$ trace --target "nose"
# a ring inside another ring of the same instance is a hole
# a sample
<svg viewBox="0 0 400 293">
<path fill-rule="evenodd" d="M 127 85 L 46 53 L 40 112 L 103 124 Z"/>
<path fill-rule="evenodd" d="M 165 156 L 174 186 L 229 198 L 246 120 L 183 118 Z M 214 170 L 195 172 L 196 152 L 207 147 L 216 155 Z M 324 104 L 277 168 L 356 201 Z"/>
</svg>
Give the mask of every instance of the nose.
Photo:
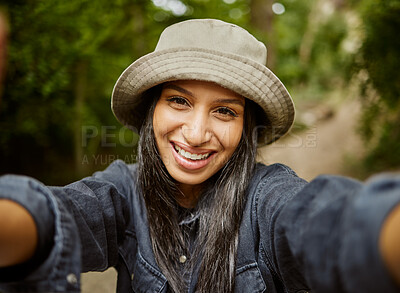
<svg viewBox="0 0 400 293">
<path fill-rule="evenodd" d="M 191 113 L 187 118 L 185 122 L 182 127 L 182 133 L 184 138 L 189 145 L 194 146 L 200 146 L 206 143 L 211 140 L 212 134 L 210 130 L 209 123 L 210 123 L 208 115 L 204 112 L 199 110 Z"/>
</svg>

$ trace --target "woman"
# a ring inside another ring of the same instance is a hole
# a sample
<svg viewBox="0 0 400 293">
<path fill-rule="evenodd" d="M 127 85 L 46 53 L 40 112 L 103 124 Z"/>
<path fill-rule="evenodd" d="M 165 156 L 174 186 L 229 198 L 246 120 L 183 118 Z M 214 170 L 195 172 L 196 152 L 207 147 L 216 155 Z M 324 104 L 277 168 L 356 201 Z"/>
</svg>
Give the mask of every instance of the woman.
<svg viewBox="0 0 400 293">
<path fill-rule="evenodd" d="M 59 291 L 78 292 L 80 271 L 103 270 L 113 265 L 118 271 L 117 292 L 395 292 L 399 290 L 395 283 L 399 280 L 398 267 L 400 263 L 397 226 L 400 222 L 400 180 L 385 177 L 365 185 L 347 178 L 323 176 L 308 184 L 287 167 L 279 164 L 268 166 L 255 163 L 256 146 L 270 143 L 285 134 L 293 123 L 294 109 L 290 96 L 281 82 L 265 67 L 266 48 L 244 29 L 218 20 L 190 20 L 170 26 L 162 33 L 155 51 L 132 63 L 120 77 L 113 91 L 112 106 L 115 115 L 124 124 L 140 131 L 138 164 L 128 165 L 120 161 L 114 162 L 104 171 L 64 187 L 46 187 L 31 178 L 12 176 L 0 177 L 0 223 L 8 222 L 0 228 L 1 258 L 0 289 L 7 292 L 30 291 L 47 292 Z"/>
</svg>

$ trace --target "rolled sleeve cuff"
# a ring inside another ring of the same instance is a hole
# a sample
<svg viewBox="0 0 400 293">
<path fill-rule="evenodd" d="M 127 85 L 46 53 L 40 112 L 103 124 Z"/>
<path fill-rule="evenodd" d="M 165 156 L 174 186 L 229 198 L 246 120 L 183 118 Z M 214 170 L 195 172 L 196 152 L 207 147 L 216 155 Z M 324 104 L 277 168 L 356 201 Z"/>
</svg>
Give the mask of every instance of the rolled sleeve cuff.
<svg viewBox="0 0 400 293">
<path fill-rule="evenodd" d="M 67 207 L 68 203 L 67 199 L 56 198 L 47 187 L 36 180 L 25 176 L 9 175 L 0 177 L 0 198 L 12 200 L 18 203 L 28 210 L 35 222 L 38 230 L 39 242 L 46 241 L 46 236 L 53 233 L 53 245 L 47 257 L 40 265 L 21 280 L 5 279 L 5 274 L 0 279 L 0 291 L 11 292 L 80 292 L 80 269 L 81 265 L 80 246 L 78 231 L 72 216 L 68 211 Z"/>
</svg>

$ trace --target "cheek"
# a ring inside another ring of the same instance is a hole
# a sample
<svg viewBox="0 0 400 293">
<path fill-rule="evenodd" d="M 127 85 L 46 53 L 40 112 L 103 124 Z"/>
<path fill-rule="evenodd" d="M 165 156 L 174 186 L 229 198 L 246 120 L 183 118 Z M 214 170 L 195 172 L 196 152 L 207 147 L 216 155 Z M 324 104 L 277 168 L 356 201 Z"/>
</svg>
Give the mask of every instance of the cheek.
<svg viewBox="0 0 400 293">
<path fill-rule="evenodd" d="M 153 130 L 156 137 L 157 139 L 157 137 L 162 130 L 162 121 L 163 119 L 161 114 L 156 105 L 156 107 L 154 112 L 153 121 Z"/>
<path fill-rule="evenodd" d="M 156 138 L 157 141 L 169 133 L 179 128 L 181 124 L 181 122 L 178 118 L 180 117 L 175 113 L 162 104 L 157 104 L 154 112 L 153 121 L 153 127 Z"/>
<path fill-rule="evenodd" d="M 225 125 L 224 127 L 216 127 L 217 130 L 218 128 L 218 135 L 220 143 L 221 143 L 226 150 L 228 150 L 233 153 L 240 141 L 242 135 L 243 127 L 243 121 L 238 121 L 229 125 Z"/>
</svg>

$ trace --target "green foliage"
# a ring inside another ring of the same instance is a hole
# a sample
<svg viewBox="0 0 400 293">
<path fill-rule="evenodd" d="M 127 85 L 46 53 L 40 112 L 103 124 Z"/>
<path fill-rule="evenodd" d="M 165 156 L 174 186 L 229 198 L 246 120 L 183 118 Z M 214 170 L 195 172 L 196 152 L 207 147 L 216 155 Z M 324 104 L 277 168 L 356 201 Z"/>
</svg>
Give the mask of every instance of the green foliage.
<svg viewBox="0 0 400 293">
<path fill-rule="evenodd" d="M 309 14 L 314 1 L 295 1 L 287 0 L 282 2 L 286 8 L 286 12 L 282 15 L 276 16 L 274 21 L 277 44 L 279 53 L 275 70 L 277 74 L 284 83 L 284 84 L 290 88 L 301 82 L 306 81 L 306 76 L 305 67 L 300 60 L 299 55 L 300 46 L 303 40 L 303 37 L 307 29 L 307 17 Z"/>
<path fill-rule="evenodd" d="M 343 41 L 347 34 L 347 26 L 343 14 L 337 13 L 331 16 L 323 23 L 321 25 L 316 32 L 315 38 L 311 53 L 310 62 L 307 73 L 310 79 L 316 79 L 316 81 L 323 90 L 329 91 L 335 88 L 341 81 L 342 77 L 342 69 L 348 61 L 345 54 L 341 48 L 342 41 Z"/>
<path fill-rule="evenodd" d="M 399 168 L 400 162 L 400 128 L 399 130 L 400 121 L 399 117 L 395 117 L 398 119 L 388 119 L 384 121 L 380 127 L 380 131 L 377 142 L 366 157 L 364 163 L 368 171 L 372 172 L 388 170 L 395 170 Z"/>
<path fill-rule="evenodd" d="M 362 84 L 361 91 L 363 98 L 363 112 L 360 129 L 362 135 L 369 147 L 369 152 L 365 160 L 365 166 L 372 172 L 400 167 L 400 71 L 400 40 L 398 36 L 400 29 L 400 0 L 366 0 L 357 4 L 361 13 L 365 29 L 365 36 L 359 52 L 361 58 L 356 60 L 357 71 L 366 76 Z"/>
<path fill-rule="evenodd" d="M 381 1 L 371 1 L 364 9 L 364 19 L 366 34 L 364 42 L 361 51 L 363 57 L 363 61 L 362 65 L 367 69 L 371 83 L 381 96 L 382 101 L 389 107 L 398 105 L 400 94 L 400 73 L 398 69 L 400 68 L 400 38 L 398 37 L 400 26 L 400 0 Z"/>
<path fill-rule="evenodd" d="M 233 3 L 227 3 L 221 0 L 183 0 L 180 2 L 184 3 L 187 8 L 187 10 L 185 14 L 181 16 L 176 16 L 171 12 L 161 10 L 155 13 L 154 19 L 164 21 L 164 22 L 169 21 L 175 22 L 178 20 L 183 19 L 181 20 L 192 18 L 215 18 L 223 20 L 229 22 L 235 23 L 242 26 L 247 26 L 250 14 L 249 1 L 247 0 L 242 0 L 230 1 Z M 165 17 L 158 17 L 162 15 Z"/>
<path fill-rule="evenodd" d="M 142 28 L 153 21 L 148 15 L 149 6 L 148 1 L 95 1 L 36 1 L 9 3 L 8 10 L 10 25 L 10 39 L 7 74 L 1 106 L 0 119 L 1 134 L 0 141 L 1 172 L 22 172 L 55 183 L 75 179 L 81 175 L 76 167 L 80 163 L 74 161 L 81 146 L 80 136 L 81 126 L 92 125 L 99 129 L 103 125 L 112 125 L 117 133 L 120 127 L 109 109 L 109 100 L 113 85 L 117 77 L 130 62 L 151 49 L 152 42 L 146 42 L 150 35 Z M 102 147 L 100 139 L 95 147 L 84 149 L 83 152 L 99 152 Z M 132 44 L 134 34 L 141 35 L 141 41 Z M 141 17 L 140 27 L 135 23 L 137 14 Z M 104 153 L 116 151 L 106 147 Z M 161 30 L 157 25 L 152 25 L 154 30 Z M 126 152 L 133 152 L 131 147 Z M 46 165 L 46 169 L 39 168 Z"/>
<path fill-rule="evenodd" d="M 138 0 L 97 1 L 79 0 L 64 1 L 58 0 L 47 1 L 39 0 L 31 1 L 2 1 L 9 16 L 10 33 L 7 75 L 0 107 L 0 173 L 21 173 L 33 176 L 47 183 L 62 184 L 88 174 L 97 169 L 104 169 L 113 159 L 120 158 L 133 162 L 137 136 L 120 125 L 113 116 L 110 110 L 110 97 L 114 83 L 119 75 L 132 61 L 154 49 L 159 35 L 163 28 L 175 22 L 190 18 L 213 17 L 245 25 L 249 17 L 249 8 L 247 0 L 238 0 L 230 4 L 220 1 L 181 1 L 186 4 L 187 10 L 183 15 L 176 15 L 168 8 L 155 6 L 152 1 Z"/>
<path fill-rule="evenodd" d="M 281 15 L 272 15 L 264 28 L 262 18 L 256 28 L 254 24 L 255 13 L 251 9 L 255 4 L 264 9 L 266 4 L 273 1 L 249 0 L 180 0 L 187 9 L 182 13 L 176 13 L 165 4 L 171 1 L 119 0 L 69 0 L 33 0 L 29 1 L 15 0 L 4 2 L 10 20 L 10 33 L 7 74 L 0 106 L 0 173 L 11 172 L 32 175 L 46 183 L 62 184 L 106 167 L 113 159 L 121 158 L 133 163 L 137 136 L 119 125 L 110 111 L 110 97 L 114 83 L 120 74 L 132 61 L 153 50 L 163 28 L 178 21 L 193 18 L 217 18 L 243 26 L 267 44 L 270 54 L 277 56 L 273 70 L 289 88 L 301 88 L 308 95 L 319 97 L 339 85 L 348 62 L 348 54 L 342 50 L 343 40 L 348 37 L 348 25 L 342 10 L 338 9 L 321 18 L 318 4 L 323 0 L 303 1 L 281 0 L 287 10 Z M 370 78 L 364 88 L 374 87 L 382 96 L 382 100 L 371 98 L 365 100 L 369 113 L 364 116 L 365 125 L 372 125 L 374 121 L 382 120 L 382 127 L 364 127 L 365 137 L 372 137 L 385 129 L 385 140 L 391 139 L 396 128 L 384 123 L 384 112 L 386 108 L 396 109 L 399 89 L 398 74 L 399 63 L 397 41 L 392 34 L 398 30 L 398 1 L 385 1 L 365 0 L 352 2 L 361 10 L 366 21 L 367 37 L 362 48 L 364 59 L 357 65 L 370 73 Z M 273 29 L 266 27 L 268 22 Z M 370 141 L 381 141 L 375 138 Z"/>
<path fill-rule="evenodd" d="M 277 38 L 278 50 L 279 54 L 275 70 L 287 87 L 292 88 L 300 88 L 302 97 L 309 99 L 323 99 L 326 93 L 339 87 L 342 83 L 345 71 L 343 69 L 347 67 L 350 62 L 349 54 L 343 48 L 343 42 L 347 38 L 349 30 L 344 8 L 334 8 L 334 1 L 328 1 L 317 0 L 309 1 L 295 1 L 287 0 L 282 2 L 286 8 L 286 12 L 282 15 L 277 16 L 275 20 L 275 28 L 278 34 Z M 328 4 L 328 11 L 326 9 Z"/>
</svg>

